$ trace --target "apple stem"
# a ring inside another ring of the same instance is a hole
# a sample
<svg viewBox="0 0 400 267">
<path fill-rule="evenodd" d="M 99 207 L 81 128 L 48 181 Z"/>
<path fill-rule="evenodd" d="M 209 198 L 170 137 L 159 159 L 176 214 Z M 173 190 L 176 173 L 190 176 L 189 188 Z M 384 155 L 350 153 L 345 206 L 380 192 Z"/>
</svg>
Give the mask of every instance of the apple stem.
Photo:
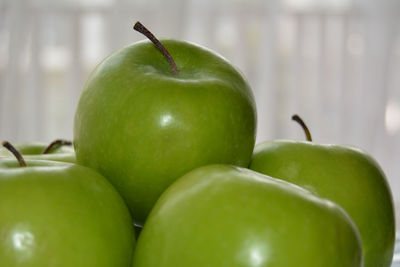
<svg viewBox="0 0 400 267">
<path fill-rule="evenodd" d="M 12 144 L 7 141 L 3 141 L 2 144 L 2 145 L 10 151 L 15 156 L 19 163 L 21 167 L 25 167 L 27 166 L 25 161 L 22 156 L 19 152 Z"/>
<path fill-rule="evenodd" d="M 305 133 L 307 141 L 312 141 L 312 138 L 310 132 L 308 128 L 304 122 L 301 118 L 301 117 L 296 114 L 292 116 L 292 120 L 293 120 L 299 123 L 303 129 Z"/>
<path fill-rule="evenodd" d="M 72 142 L 67 140 L 58 139 L 50 143 L 42 153 L 42 154 L 46 154 L 50 152 L 53 148 L 62 146 L 66 145 L 71 146 L 72 144 Z"/>
<path fill-rule="evenodd" d="M 178 70 L 175 62 L 170 54 L 167 50 L 157 38 L 143 25 L 138 21 L 134 25 L 133 29 L 143 34 L 144 35 L 158 48 L 168 61 L 172 69 L 174 75 L 178 75 Z"/>
</svg>

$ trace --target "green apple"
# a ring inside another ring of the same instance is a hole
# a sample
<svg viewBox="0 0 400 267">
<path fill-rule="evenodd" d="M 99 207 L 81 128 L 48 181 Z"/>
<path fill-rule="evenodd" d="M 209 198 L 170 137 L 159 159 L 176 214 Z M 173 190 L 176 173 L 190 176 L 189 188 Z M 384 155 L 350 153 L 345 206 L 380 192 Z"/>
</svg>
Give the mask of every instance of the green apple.
<svg viewBox="0 0 400 267">
<path fill-rule="evenodd" d="M 273 140 L 261 143 L 256 146 L 251 164 L 249 169 L 296 184 L 307 189 L 318 196 L 332 200 L 342 206 L 355 222 L 361 234 L 363 243 L 365 267 L 385 267 L 390 266 L 392 260 L 395 240 L 395 224 L 393 199 L 384 173 L 376 161 L 364 151 L 354 147 L 326 144 L 318 144 L 308 141 Z"/>
<path fill-rule="evenodd" d="M 256 129 L 256 110 L 252 91 L 243 76 L 226 60 L 212 51 L 191 43 L 175 40 L 162 40 L 162 43 L 172 56 L 177 68 L 176 73 L 154 44 L 147 41 L 135 43 L 115 52 L 98 65 L 90 76 L 80 97 L 74 120 L 74 144 L 78 163 L 95 169 L 109 179 L 125 199 L 130 208 L 136 222 L 143 222 L 155 202 L 163 191 L 176 179 L 194 168 L 211 163 L 224 163 L 247 167 L 254 149 Z"/>
<path fill-rule="evenodd" d="M 65 162 L 76 163 L 75 153 L 71 142 L 59 139 L 52 142 L 48 144 L 41 142 L 26 142 L 14 144 L 15 148 L 23 155 L 25 159 L 42 160 L 51 160 Z M 3 147 L 0 147 L 0 157 L 14 157 L 12 153 Z"/>
<path fill-rule="evenodd" d="M 129 211 L 120 195 L 104 177 L 89 168 L 68 163 L 40 160 L 25 160 L 27 167 L 21 167 L 14 158 L 0 158 L 0 265 L 5 267 L 22 266 L 50 266 L 59 267 L 66 266 L 85 267 L 89 266 L 120 267 L 131 266 L 132 256 L 135 243 L 133 226 Z"/>
<path fill-rule="evenodd" d="M 226 165 L 209 165 L 195 169 L 176 181 L 162 194 L 150 214 L 139 237 L 133 260 L 133 266 L 138 267 L 212 266 L 227 267 L 241 266 L 245 267 L 260 266 L 296 267 L 300 266 L 349 267 L 362 266 L 362 250 L 361 241 L 357 228 L 342 208 L 330 201 L 318 198 L 307 191 L 295 185 L 263 175 L 247 169 Z"/>
</svg>

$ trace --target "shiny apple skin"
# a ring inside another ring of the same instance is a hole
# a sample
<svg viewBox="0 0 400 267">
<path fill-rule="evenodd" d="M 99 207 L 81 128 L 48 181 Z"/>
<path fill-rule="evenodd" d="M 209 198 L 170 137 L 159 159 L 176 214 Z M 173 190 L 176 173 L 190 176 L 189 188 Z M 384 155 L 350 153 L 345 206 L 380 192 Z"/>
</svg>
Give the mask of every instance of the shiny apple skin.
<svg viewBox="0 0 400 267">
<path fill-rule="evenodd" d="M 48 154 L 41 154 L 46 149 L 49 144 L 41 142 L 23 142 L 21 143 L 16 143 L 12 145 L 22 154 L 25 159 L 34 160 L 50 160 L 63 162 L 76 163 L 76 159 L 74 150 L 73 146 L 61 146 L 51 150 Z M 4 147 L 0 147 L 0 158 L 5 157 L 14 158 L 14 155 Z"/>
<path fill-rule="evenodd" d="M 337 205 L 332 202 L 318 198 L 300 187 L 242 168 L 224 165 L 209 165 L 194 170 L 180 178 L 167 189 L 159 199 L 150 214 L 139 237 L 133 260 L 133 267 L 171 267 L 182 266 L 201 267 L 205 266 L 232 267 L 262 266 L 267 267 L 297 267 L 301 266 L 314 267 L 358 267 L 362 266 L 362 250 L 360 237 L 357 229 L 347 214 Z"/>
<path fill-rule="evenodd" d="M 91 74 L 80 97 L 74 120 L 74 144 L 78 163 L 95 169 L 109 179 L 125 199 L 136 222 L 143 223 L 150 210 L 161 193 L 176 179 L 194 168 L 211 163 L 225 163 L 248 167 L 254 147 L 256 130 L 256 110 L 253 96 L 250 87 L 241 74 L 224 59 L 209 50 L 187 42 L 172 40 L 161 40 L 176 62 L 179 71 L 178 75 L 174 75 L 167 61 L 152 43 L 146 41 L 133 44 L 116 52 L 104 60 Z"/>
<path fill-rule="evenodd" d="M 256 146 L 250 168 L 258 172 L 296 184 L 309 190 L 318 196 L 332 200 L 342 206 L 351 217 L 359 229 L 363 242 L 365 267 L 389 267 L 392 261 L 395 241 L 395 222 L 393 198 L 384 173 L 376 161 L 364 151 L 356 148 L 334 145 L 326 145 L 307 142 L 280 140 L 264 142 Z"/>
<path fill-rule="evenodd" d="M 129 211 L 122 199 L 117 192 L 106 179 L 94 171 L 82 166 L 51 161 L 33 161 L 27 160 L 28 167 L 19 167 L 15 160 L 0 159 L 0 265 L 6 267 L 23 266 L 86 267 L 90 266 L 107 267 L 131 266 L 132 256 L 135 243 L 134 232 Z"/>
</svg>

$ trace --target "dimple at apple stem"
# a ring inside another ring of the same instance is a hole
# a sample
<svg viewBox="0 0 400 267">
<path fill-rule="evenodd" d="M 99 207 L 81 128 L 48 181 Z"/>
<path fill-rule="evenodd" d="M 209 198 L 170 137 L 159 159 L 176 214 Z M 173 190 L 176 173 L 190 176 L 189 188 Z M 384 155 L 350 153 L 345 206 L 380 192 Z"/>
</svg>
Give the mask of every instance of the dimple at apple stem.
<svg viewBox="0 0 400 267">
<path fill-rule="evenodd" d="M 133 29 L 141 33 L 146 36 L 149 40 L 153 42 L 153 43 L 160 51 L 165 57 L 168 61 L 172 69 L 174 75 L 178 75 L 178 70 L 175 62 L 170 54 L 167 50 L 157 38 L 143 25 L 138 21 L 134 25 Z"/>
<path fill-rule="evenodd" d="M 61 146 L 68 145 L 68 146 L 72 145 L 72 142 L 67 140 L 58 139 L 54 141 L 49 144 L 42 153 L 42 154 L 46 154 L 52 150 L 53 148 Z"/>
<path fill-rule="evenodd" d="M 2 145 L 10 151 L 15 156 L 19 163 L 21 167 L 25 167 L 27 166 L 25 161 L 22 156 L 18 151 L 12 144 L 7 141 L 3 141 L 2 144 Z"/>
<path fill-rule="evenodd" d="M 292 116 L 292 120 L 293 120 L 299 123 L 303 129 L 305 133 L 307 141 L 313 142 L 312 141 L 312 139 L 311 134 L 308 128 L 304 122 L 299 115 L 296 114 Z"/>
</svg>

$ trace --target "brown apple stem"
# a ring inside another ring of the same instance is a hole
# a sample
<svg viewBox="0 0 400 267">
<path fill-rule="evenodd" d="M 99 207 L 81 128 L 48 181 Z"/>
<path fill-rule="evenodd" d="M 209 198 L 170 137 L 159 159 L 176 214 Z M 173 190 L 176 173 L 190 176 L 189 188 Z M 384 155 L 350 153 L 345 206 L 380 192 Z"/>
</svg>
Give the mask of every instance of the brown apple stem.
<svg viewBox="0 0 400 267">
<path fill-rule="evenodd" d="M 68 145 L 68 146 L 72 145 L 72 142 L 67 140 L 58 139 L 50 143 L 42 153 L 42 154 L 46 154 L 50 152 L 53 148 L 56 148 L 61 146 Z"/>
<path fill-rule="evenodd" d="M 312 141 L 312 138 L 310 132 L 308 128 L 304 122 L 301 118 L 301 117 L 296 114 L 292 116 L 292 120 L 293 120 L 299 123 L 303 129 L 305 133 L 307 141 Z"/>
<path fill-rule="evenodd" d="M 27 166 L 25 162 L 25 161 L 22 156 L 18 151 L 12 144 L 7 141 L 3 141 L 2 144 L 2 145 L 10 151 L 15 156 L 19 163 L 21 167 L 25 167 Z"/>
<path fill-rule="evenodd" d="M 171 67 L 174 74 L 174 75 L 178 75 L 178 70 L 175 62 L 170 54 L 167 50 L 157 38 L 143 25 L 139 22 L 136 22 L 133 28 L 135 30 L 141 33 L 146 36 L 149 40 L 153 42 L 153 43 L 160 51 L 165 57 L 168 61 Z"/>
</svg>

